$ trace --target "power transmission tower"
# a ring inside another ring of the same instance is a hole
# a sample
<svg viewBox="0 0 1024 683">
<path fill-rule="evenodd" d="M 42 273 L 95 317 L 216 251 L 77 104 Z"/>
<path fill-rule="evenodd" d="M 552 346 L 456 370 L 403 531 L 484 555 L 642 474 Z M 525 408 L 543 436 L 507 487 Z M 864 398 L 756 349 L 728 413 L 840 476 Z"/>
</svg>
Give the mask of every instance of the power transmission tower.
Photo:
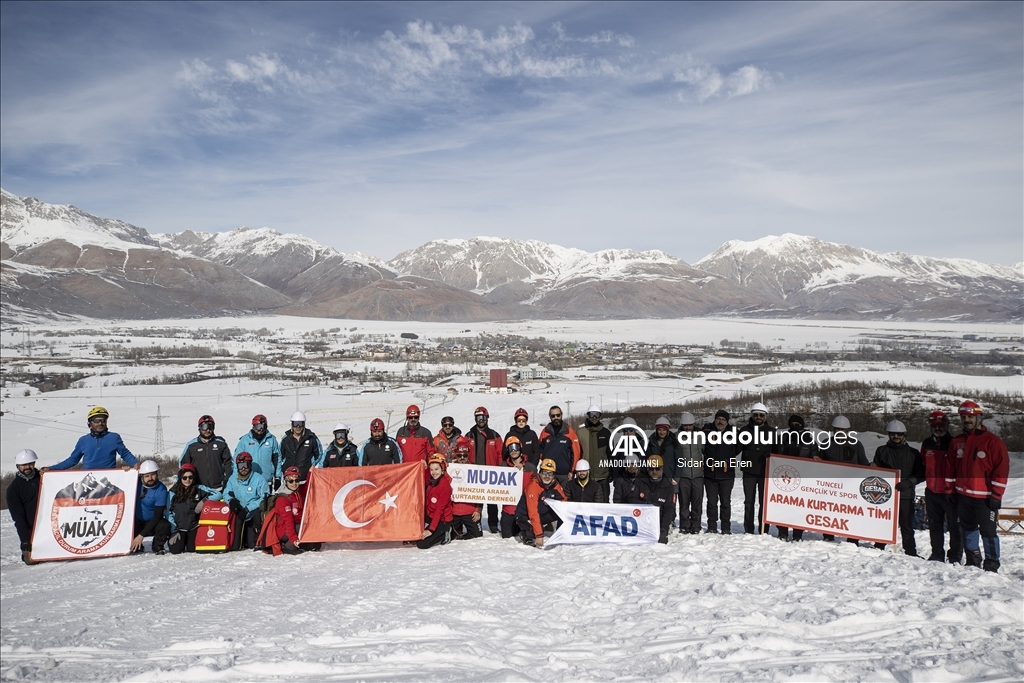
<svg viewBox="0 0 1024 683">
<path fill-rule="evenodd" d="M 148 416 L 156 421 L 154 443 L 154 455 L 160 456 L 164 450 L 164 443 L 163 426 L 162 421 L 164 416 L 162 416 L 159 404 L 156 416 Z"/>
</svg>

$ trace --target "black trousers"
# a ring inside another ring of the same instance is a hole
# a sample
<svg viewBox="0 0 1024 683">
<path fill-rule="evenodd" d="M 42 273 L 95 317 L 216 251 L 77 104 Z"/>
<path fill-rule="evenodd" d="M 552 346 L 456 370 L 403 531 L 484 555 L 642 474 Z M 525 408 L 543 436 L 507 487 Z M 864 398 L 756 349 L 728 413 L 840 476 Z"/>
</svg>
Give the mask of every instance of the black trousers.
<svg viewBox="0 0 1024 683">
<path fill-rule="evenodd" d="M 529 517 L 516 517 L 516 521 L 521 532 L 521 535 L 524 541 L 533 541 L 536 537 L 531 523 Z M 559 519 L 552 510 L 540 516 L 540 520 L 542 527 L 554 522 L 558 522 Z"/>
<path fill-rule="evenodd" d="M 971 498 L 966 496 L 957 496 L 959 518 L 964 541 L 965 551 L 980 553 L 979 539 L 984 548 L 986 563 L 994 562 L 998 569 L 1000 554 L 1000 544 L 997 534 L 996 513 L 989 509 L 986 499 Z"/>
<path fill-rule="evenodd" d="M 512 538 L 521 532 L 516 517 L 512 514 L 502 511 L 500 520 L 501 534 L 501 538 Z"/>
<path fill-rule="evenodd" d="M 916 541 L 914 535 L 913 523 L 915 508 L 915 502 L 912 490 L 909 495 L 902 496 L 899 502 L 899 506 L 898 523 L 902 540 L 902 544 L 906 555 L 916 556 Z M 880 549 L 885 549 L 885 544 L 875 543 L 875 548 Z"/>
<path fill-rule="evenodd" d="M 190 552 L 195 552 L 195 542 L 198 526 L 189 531 L 185 532 L 179 532 L 173 535 L 171 540 L 167 546 L 171 554 L 180 554 L 185 551 Z"/>
<path fill-rule="evenodd" d="M 963 556 L 963 537 L 960 527 L 956 497 L 952 494 L 938 494 L 926 489 L 925 498 L 932 556 L 946 557 L 949 561 L 959 563 Z M 949 551 L 947 556 L 944 551 L 945 531 L 947 527 L 949 534 Z"/>
<path fill-rule="evenodd" d="M 451 522 L 439 522 L 435 530 L 426 538 L 419 540 L 416 544 L 419 549 L 427 549 L 436 545 L 446 543 L 450 540 L 451 526 Z"/>
<path fill-rule="evenodd" d="M 487 512 L 487 518 L 488 528 L 491 533 L 497 533 L 499 529 L 499 510 L 498 505 L 494 504 L 486 504 Z"/>
<path fill-rule="evenodd" d="M 453 533 L 455 537 L 464 539 L 477 538 L 481 537 L 483 533 L 479 521 L 474 522 L 471 515 L 455 515 L 450 525 Z"/>
<path fill-rule="evenodd" d="M 154 525 L 153 532 L 152 551 L 156 552 L 163 549 L 167 542 L 171 534 L 171 529 L 170 522 L 165 519 L 161 519 Z M 134 534 L 138 535 L 149 522 L 136 518 L 134 528 Z"/>
<path fill-rule="evenodd" d="M 714 479 L 705 477 L 704 482 L 705 492 L 707 496 L 707 509 L 708 531 L 717 531 L 719 520 L 719 509 L 721 513 L 721 529 L 723 533 L 727 532 L 731 533 L 731 496 L 735 481 L 734 476 L 727 479 Z"/>
<path fill-rule="evenodd" d="M 744 502 L 744 532 L 750 534 L 755 533 L 760 534 L 763 517 L 763 504 L 764 476 L 743 474 Z M 756 525 L 754 520 L 755 504 L 757 508 Z"/>
<path fill-rule="evenodd" d="M 678 479 L 678 497 L 680 521 L 679 527 L 681 532 L 698 533 L 701 528 L 702 508 L 704 497 L 704 481 L 702 477 L 692 479 L 682 478 Z"/>
<path fill-rule="evenodd" d="M 251 513 L 250 519 L 236 518 L 233 536 L 232 550 L 239 550 L 243 548 L 254 548 L 258 536 L 262 525 L 262 514 L 258 508 Z"/>
<path fill-rule="evenodd" d="M 604 502 L 611 502 L 610 479 L 606 478 L 607 479 L 595 480 L 595 483 L 602 489 L 604 496 Z"/>
</svg>

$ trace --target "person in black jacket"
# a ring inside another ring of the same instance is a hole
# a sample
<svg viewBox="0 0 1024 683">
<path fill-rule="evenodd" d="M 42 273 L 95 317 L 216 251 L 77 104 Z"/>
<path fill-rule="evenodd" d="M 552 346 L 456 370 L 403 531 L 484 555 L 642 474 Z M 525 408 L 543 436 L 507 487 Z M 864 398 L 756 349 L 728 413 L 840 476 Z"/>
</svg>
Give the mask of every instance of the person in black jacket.
<svg viewBox="0 0 1024 683">
<path fill-rule="evenodd" d="M 794 457 L 811 458 L 817 458 L 819 450 L 813 433 L 805 429 L 805 422 L 801 415 L 794 414 L 789 417 L 788 424 L 789 429 L 780 431 L 778 435 L 775 453 Z M 789 528 L 777 526 L 779 540 L 789 541 Z M 803 529 L 793 529 L 792 540 L 798 542 L 802 540 L 803 534 Z"/>
<path fill-rule="evenodd" d="M 704 483 L 707 500 L 707 533 L 718 533 L 719 511 L 721 514 L 721 534 L 731 534 L 731 498 L 735 480 L 735 461 L 737 450 L 735 428 L 729 424 L 730 416 L 726 410 L 718 410 L 715 415 L 713 423 L 705 425 L 703 429 L 706 440 L 704 448 Z"/>
<path fill-rule="evenodd" d="M 506 442 L 511 435 L 518 438 L 526 461 L 534 466 L 538 465 L 540 456 L 539 438 L 537 434 L 528 424 L 529 414 L 524 408 L 518 408 L 514 416 L 514 425 L 510 427 L 505 437 Z M 502 456 L 507 459 L 508 455 L 507 450 Z"/>
<path fill-rule="evenodd" d="M 186 551 L 195 552 L 195 541 L 202 506 L 209 494 L 198 487 L 195 467 L 191 464 L 185 464 L 179 469 L 177 482 L 169 490 L 167 515 L 172 525 L 172 535 L 168 542 L 168 549 L 173 554 L 179 554 Z"/>
<path fill-rule="evenodd" d="M 185 446 L 178 465 L 191 464 L 195 467 L 199 485 L 211 491 L 221 491 L 224 485 L 233 472 L 233 459 L 231 450 L 223 438 L 214 434 L 215 422 L 211 416 L 203 415 L 198 422 L 199 435 Z"/>
<path fill-rule="evenodd" d="M 16 454 L 15 461 L 17 472 L 5 493 L 9 512 L 19 537 L 22 561 L 28 564 L 35 564 L 30 555 L 32 535 L 37 508 L 41 478 L 35 466 L 38 458 L 32 449 L 23 449 Z"/>
<path fill-rule="evenodd" d="M 763 525 L 763 497 L 767 461 L 774 441 L 775 429 L 767 424 L 767 408 L 761 403 L 756 403 L 752 408 L 748 423 L 739 431 L 740 441 L 738 448 L 741 456 L 744 496 L 744 531 L 748 534 L 761 534 Z M 768 527 L 764 527 L 764 532 L 768 534 Z M 755 525 L 755 506 L 757 513 Z"/>
<path fill-rule="evenodd" d="M 590 465 L 587 460 L 582 459 L 577 462 L 575 477 L 567 482 L 563 487 L 569 500 L 575 502 L 608 503 L 603 487 L 597 482 L 590 478 Z"/>
<path fill-rule="evenodd" d="M 306 428 L 306 416 L 302 411 L 297 411 L 291 415 L 291 429 L 280 439 L 280 445 L 282 460 L 282 471 L 292 466 L 297 467 L 300 471 L 302 483 L 306 481 L 309 470 L 322 464 L 322 445 L 316 434 Z"/>
<path fill-rule="evenodd" d="M 887 424 L 888 442 L 876 449 L 872 466 L 900 471 L 900 480 L 895 489 L 900 493 L 899 502 L 899 525 L 905 555 L 917 556 L 913 525 L 915 498 L 915 486 L 924 479 L 924 465 L 919 451 L 906 443 L 906 427 L 900 420 L 893 420 Z M 884 549 L 886 544 L 875 543 L 875 548 Z"/>
<path fill-rule="evenodd" d="M 624 502 L 628 504 L 646 504 L 655 505 L 660 508 L 660 543 L 667 543 L 669 530 L 675 515 L 675 485 L 664 474 L 664 461 L 660 455 L 653 455 L 648 460 L 648 473 L 637 477 L 636 484 L 628 493 Z"/>
<path fill-rule="evenodd" d="M 679 458 L 680 446 L 676 437 L 672 432 L 668 418 L 663 416 L 657 419 L 654 431 L 649 438 L 646 452 L 646 456 L 660 455 L 664 464 L 663 475 L 675 482 L 675 476 Z"/>
<path fill-rule="evenodd" d="M 323 468 L 337 467 L 359 466 L 358 447 L 348 439 L 349 429 L 347 424 L 339 422 L 335 427 L 333 433 L 334 439 L 324 452 Z"/>
<path fill-rule="evenodd" d="M 635 456 L 627 456 L 625 459 L 625 465 L 621 471 L 621 476 L 613 482 L 613 503 L 625 503 L 636 487 L 640 464 L 639 458 Z"/>
</svg>

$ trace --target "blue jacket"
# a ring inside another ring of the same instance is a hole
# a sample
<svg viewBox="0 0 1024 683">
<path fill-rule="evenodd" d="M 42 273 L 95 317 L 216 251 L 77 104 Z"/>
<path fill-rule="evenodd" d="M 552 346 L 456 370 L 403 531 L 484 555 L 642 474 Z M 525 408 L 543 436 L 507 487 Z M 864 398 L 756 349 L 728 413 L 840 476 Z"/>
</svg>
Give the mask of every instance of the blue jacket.
<svg viewBox="0 0 1024 683">
<path fill-rule="evenodd" d="M 82 461 L 83 469 L 114 469 L 117 465 L 117 454 L 129 465 L 134 466 L 138 461 L 134 455 L 125 446 L 119 434 L 108 431 L 101 433 L 91 431 L 79 439 L 74 449 L 67 459 L 48 468 L 52 470 L 68 470 Z"/>
<path fill-rule="evenodd" d="M 246 481 L 240 481 L 236 472 L 228 479 L 220 499 L 229 504 L 232 499 L 236 500 L 251 513 L 253 511 L 259 508 L 260 503 L 269 495 L 270 490 L 268 484 L 262 477 L 252 473 Z"/>
<path fill-rule="evenodd" d="M 157 481 L 153 487 L 148 487 L 144 486 L 140 476 L 138 488 L 136 504 L 135 517 L 143 521 L 148 522 L 153 519 L 156 507 L 163 507 L 165 516 L 169 498 L 167 489 L 161 482 Z"/>
<path fill-rule="evenodd" d="M 258 440 L 251 430 L 240 438 L 233 454 L 236 458 L 241 452 L 247 452 L 252 456 L 253 460 L 252 472 L 259 475 L 270 485 L 274 477 L 282 478 L 282 458 L 279 443 L 276 437 L 268 431 L 264 433 L 262 441 Z M 233 464 L 233 472 L 237 474 L 237 464 Z"/>
</svg>

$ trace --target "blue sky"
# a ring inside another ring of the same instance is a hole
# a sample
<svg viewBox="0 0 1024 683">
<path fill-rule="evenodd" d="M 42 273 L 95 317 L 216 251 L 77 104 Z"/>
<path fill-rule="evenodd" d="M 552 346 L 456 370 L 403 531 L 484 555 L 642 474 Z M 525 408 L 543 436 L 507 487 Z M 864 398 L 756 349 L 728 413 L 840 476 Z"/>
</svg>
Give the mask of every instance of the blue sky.
<svg viewBox="0 0 1024 683">
<path fill-rule="evenodd" d="M 153 232 L 222 231 L 245 225 L 302 233 L 338 249 L 388 257 L 431 239 L 483 235 L 537 239 L 591 250 L 606 248 L 662 249 L 692 263 L 727 240 L 793 232 L 868 248 L 1011 264 L 1024 257 L 1024 4 L 996 4 L 404 3 L 283 4 L 3 3 L 0 15 L 0 171 L 4 189 L 137 224 Z"/>
</svg>

